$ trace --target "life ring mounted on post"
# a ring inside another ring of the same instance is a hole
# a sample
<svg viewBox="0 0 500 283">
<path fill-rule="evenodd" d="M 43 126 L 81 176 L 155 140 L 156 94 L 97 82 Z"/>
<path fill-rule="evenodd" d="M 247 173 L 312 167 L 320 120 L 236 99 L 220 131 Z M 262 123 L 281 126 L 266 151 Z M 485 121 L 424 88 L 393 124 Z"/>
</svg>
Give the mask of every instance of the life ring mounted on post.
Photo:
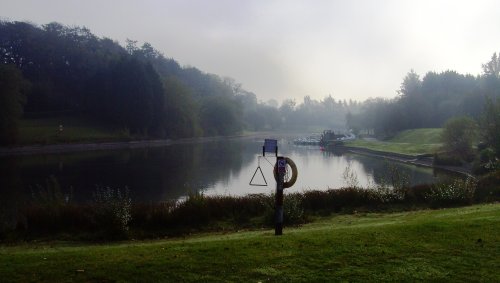
<svg viewBox="0 0 500 283">
<path fill-rule="evenodd" d="M 293 160 L 287 157 L 284 157 L 285 160 L 287 165 L 286 170 L 285 179 L 283 184 L 283 188 L 288 188 L 292 186 L 293 186 L 297 179 L 298 173 L 297 167 Z M 278 176 L 278 165 L 276 162 L 273 172 L 275 180 L 278 181 L 279 177 Z M 288 169 L 288 165 L 290 169 L 289 171 Z M 290 176 L 290 172 L 291 170 L 291 174 Z"/>
</svg>

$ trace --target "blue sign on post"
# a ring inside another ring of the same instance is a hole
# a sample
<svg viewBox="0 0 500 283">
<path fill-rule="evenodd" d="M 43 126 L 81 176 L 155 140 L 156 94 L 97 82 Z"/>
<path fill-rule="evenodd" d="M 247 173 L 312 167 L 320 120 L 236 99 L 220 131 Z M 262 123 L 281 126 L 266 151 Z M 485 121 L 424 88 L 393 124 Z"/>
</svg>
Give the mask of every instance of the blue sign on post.
<svg viewBox="0 0 500 283">
<path fill-rule="evenodd" d="M 284 159 L 278 159 L 278 173 L 280 173 L 285 174 L 286 172 L 286 160 Z"/>
<path fill-rule="evenodd" d="M 264 145 L 263 148 L 263 156 L 265 156 L 265 152 L 274 152 L 276 155 L 277 157 L 278 151 L 277 140 L 273 139 L 265 139 Z"/>
</svg>

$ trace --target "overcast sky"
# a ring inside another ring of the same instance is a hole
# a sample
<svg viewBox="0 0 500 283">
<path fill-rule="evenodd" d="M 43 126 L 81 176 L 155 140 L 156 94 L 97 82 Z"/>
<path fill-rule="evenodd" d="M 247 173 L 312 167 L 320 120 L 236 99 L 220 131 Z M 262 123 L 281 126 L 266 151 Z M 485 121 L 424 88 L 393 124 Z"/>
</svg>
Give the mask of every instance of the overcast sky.
<svg viewBox="0 0 500 283">
<path fill-rule="evenodd" d="M 195 66 L 203 71 L 233 78 L 243 84 L 244 88 L 257 94 L 259 100 L 294 98 L 300 103 L 305 94 L 319 100 L 330 94 L 335 98 L 363 100 L 370 97 L 394 97 L 406 73 L 412 69 L 422 76 L 427 72 L 451 70 L 476 75 L 481 73 L 481 64 L 487 62 L 493 53 L 500 51 L 500 1 L 452 1 L 401 1 L 352 0 L 336 1 L 248 0 L 244 1 L 194 0 L 169 1 L 165 0 L 118 0 L 114 1 L 94 0 L 0 0 L 0 16 L 2 20 L 28 21 L 40 25 L 55 21 L 68 25 L 87 26 L 95 35 L 108 37 L 124 44 L 126 38 L 150 43 L 168 57 L 174 58 L 182 65 Z"/>
</svg>

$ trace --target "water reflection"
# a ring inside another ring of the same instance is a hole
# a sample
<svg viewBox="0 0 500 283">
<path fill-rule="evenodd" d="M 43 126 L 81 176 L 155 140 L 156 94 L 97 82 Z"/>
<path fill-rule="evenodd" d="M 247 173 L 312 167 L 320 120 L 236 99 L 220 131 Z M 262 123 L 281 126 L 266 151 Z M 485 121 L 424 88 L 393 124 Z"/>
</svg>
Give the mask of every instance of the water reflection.
<svg viewBox="0 0 500 283">
<path fill-rule="evenodd" d="M 191 192 L 201 191 L 208 195 L 219 194 L 242 195 L 253 193 L 268 193 L 274 191 L 275 187 L 272 172 L 272 165 L 275 161 L 274 157 L 267 157 L 267 161 L 263 159 L 260 164 L 269 187 L 253 187 L 248 184 L 257 166 L 257 156 L 261 154 L 262 140 L 246 140 L 240 139 L 176 145 L 154 148 L 44 155 L 7 157 L 0 159 L 0 198 L 13 204 L 28 199 L 37 184 L 43 185 L 50 176 L 54 176 L 64 192 L 72 191 L 72 198 L 79 202 L 89 201 L 96 186 L 119 188 L 128 187 L 134 201 L 155 201 L 180 198 Z M 410 177 L 413 184 L 434 182 L 438 176 L 431 169 L 386 162 L 368 157 L 350 154 L 321 151 L 319 147 L 303 147 L 295 146 L 286 140 L 280 140 L 279 145 L 280 154 L 293 158 L 299 169 L 299 177 L 294 187 L 286 190 L 290 192 L 317 189 L 337 188 L 346 185 L 342 175 L 349 163 L 361 186 L 367 186 L 382 181 L 388 164 L 395 166 Z"/>
<path fill-rule="evenodd" d="M 337 152 L 322 151 L 320 147 L 310 146 L 296 146 L 283 139 L 279 144 L 280 154 L 292 158 L 299 168 L 299 176 L 295 185 L 286 192 L 299 192 L 313 189 L 324 190 L 330 188 L 339 188 L 347 185 L 343 174 L 348 165 L 356 176 L 359 185 L 363 187 L 373 186 L 382 183 L 386 183 L 391 176 L 387 176 L 388 168 L 398 171 L 401 175 L 408 176 L 409 183 L 413 185 L 425 183 L 433 183 L 450 175 L 445 172 L 436 172 L 430 168 L 425 168 L 382 160 L 371 157 L 357 155 L 344 152 Z M 255 187 L 248 184 L 257 166 L 258 166 L 256 148 L 260 148 L 262 142 L 256 140 L 249 151 L 247 144 L 242 152 L 244 160 L 248 160 L 247 154 L 252 161 L 247 166 L 242 168 L 240 174 L 230 176 L 230 179 L 223 182 L 219 182 L 205 189 L 205 193 L 215 195 L 220 194 L 243 195 L 250 193 L 268 193 L 274 191 L 275 187 L 272 172 L 272 166 L 266 162 L 260 162 L 264 175 L 269 184 L 269 187 Z M 269 163 L 274 164 L 274 157 L 268 157 Z"/>
</svg>

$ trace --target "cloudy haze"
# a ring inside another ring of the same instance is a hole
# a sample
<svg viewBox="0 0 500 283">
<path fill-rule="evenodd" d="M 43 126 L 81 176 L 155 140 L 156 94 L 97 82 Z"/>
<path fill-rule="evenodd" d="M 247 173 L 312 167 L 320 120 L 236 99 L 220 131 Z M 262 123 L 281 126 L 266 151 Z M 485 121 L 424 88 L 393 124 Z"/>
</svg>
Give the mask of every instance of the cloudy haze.
<svg viewBox="0 0 500 283">
<path fill-rule="evenodd" d="M 1 0 L 0 16 L 2 20 L 27 21 L 37 24 L 44 24 L 54 21 L 67 25 L 87 26 L 95 35 L 108 37 L 124 44 L 126 38 L 149 43 L 169 57 L 174 58 L 182 65 L 194 66 L 206 72 L 231 77 L 242 83 L 244 88 L 255 93 L 260 100 L 294 98 L 300 103 L 306 94 L 319 100 L 330 94 L 335 98 L 364 100 L 369 97 L 394 97 L 403 77 L 411 69 L 422 75 L 429 71 L 455 70 L 460 73 L 481 74 L 481 64 L 487 62 L 493 53 L 500 51 L 500 1 L 265 1 L 193 1 L 181 0 L 177 1 L 143 0 L 99 1 L 51 0 L 47 1 Z"/>
</svg>

